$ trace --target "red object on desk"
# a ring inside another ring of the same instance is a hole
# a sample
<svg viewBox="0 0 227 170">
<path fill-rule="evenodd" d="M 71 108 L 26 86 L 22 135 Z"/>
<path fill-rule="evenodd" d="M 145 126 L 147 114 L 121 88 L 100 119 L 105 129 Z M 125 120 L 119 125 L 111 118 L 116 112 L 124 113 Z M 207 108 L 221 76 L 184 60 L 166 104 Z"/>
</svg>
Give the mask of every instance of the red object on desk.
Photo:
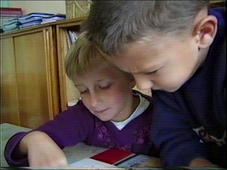
<svg viewBox="0 0 227 170">
<path fill-rule="evenodd" d="M 107 163 L 111 164 L 115 164 L 120 162 L 135 155 L 135 153 L 129 151 L 118 149 L 109 149 L 105 151 L 91 157 L 93 159 Z"/>
</svg>

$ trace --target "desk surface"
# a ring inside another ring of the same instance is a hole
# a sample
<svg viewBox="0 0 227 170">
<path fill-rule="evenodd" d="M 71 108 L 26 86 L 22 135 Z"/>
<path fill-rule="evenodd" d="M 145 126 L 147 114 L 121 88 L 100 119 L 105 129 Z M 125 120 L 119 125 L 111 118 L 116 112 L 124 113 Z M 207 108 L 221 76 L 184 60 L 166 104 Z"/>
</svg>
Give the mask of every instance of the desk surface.
<svg viewBox="0 0 227 170">
<path fill-rule="evenodd" d="M 76 161 L 93 156 L 97 154 L 106 150 L 108 150 L 106 148 L 102 148 L 93 146 L 87 146 L 87 145 L 83 143 L 79 143 L 78 145 L 71 147 L 67 147 L 63 150 L 66 155 L 67 159 L 70 164 Z M 26 132 L 30 130 L 32 130 L 31 129 L 18 126 L 6 123 L 2 123 L 4 124 L 0 124 L 0 142 L 1 140 L 0 147 L 0 156 L 1 158 L 0 167 L 7 167 L 3 169 L 11 169 L 8 165 L 4 157 L 4 150 L 6 143 L 10 137 L 14 135 L 15 133 L 23 131 Z M 221 170 L 225 168 L 213 167 L 209 167 L 209 169 L 216 170 Z M 183 168 L 180 167 L 179 170 L 185 169 L 190 170 L 188 169 L 195 170 L 199 170 L 196 168 L 191 168 L 187 167 Z M 17 168 L 20 169 L 24 169 L 22 170 L 29 169 L 41 169 L 39 168 Z M 153 168 L 147 168 L 143 169 L 143 168 L 140 170 L 145 170 L 152 169 L 152 170 L 156 169 L 155 167 Z M 157 168 L 158 170 L 162 170 L 163 169 L 161 168 Z M 205 167 L 204 170 L 207 170 L 207 167 Z M 199 168 L 202 169 L 204 168 Z"/>
<path fill-rule="evenodd" d="M 93 146 L 87 146 L 87 145 L 83 143 L 79 143 L 78 145 L 71 147 L 67 147 L 63 150 L 66 155 L 67 158 L 69 163 L 70 164 L 76 161 L 89 157 L 93 156 L 107 149 Z M 0 131 L 1 129 L 0 138 L 1 143 L 0 150 L 0 156 L 1 158 L 0 167 L 7 167 L 9 166 L 6 161 L 4 157 L 4 149 L 7 142 L 10 137 L 19 132 L 23 132 L 22 131 L 26 132 L 31 130 L 31 129 L 18 126 L 6 123 L 2 123 L 4 124 L 0 124 Z M 75 153 L 80 153 L 78 154 Z"/>
</svg>

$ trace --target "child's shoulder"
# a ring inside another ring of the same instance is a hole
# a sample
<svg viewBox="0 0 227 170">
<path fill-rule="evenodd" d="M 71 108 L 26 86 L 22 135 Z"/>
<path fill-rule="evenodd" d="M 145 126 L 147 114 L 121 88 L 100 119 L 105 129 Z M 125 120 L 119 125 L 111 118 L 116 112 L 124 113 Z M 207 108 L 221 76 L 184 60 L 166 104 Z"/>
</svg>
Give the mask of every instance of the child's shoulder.
<svg viewBox="0 0 227 170">
<path fill-rule="evenodd" d="M 79 110 L 83 109 L 82 110 L 86 109 L 85 105 L 83 104 L 82 100 L 79 99 L 78 101 L 74 103 L 74 105 L 69 106 L 67 110 L 76 110 L 74 109 L 78 110 L 81 109 Z"/>
<path fill-rule="evenodd" d="M 91 113 L 86 107 L 83 103 L 82 100 L 79 100 L 75 105 L 68 107 L 69 108 L 62 113 L 65 114 L 70 114 L 75 116 L 75 114 L 78 118 L 78 116 L 87 117 L 94 117 L 93 113 L 92 115 Z"/>
<path fill-rule="evenodd" d="M 136 110 L 143 113 L 143 116 L 145 112 L 146 113 L 151 114 L 149 113 L 153 112 L 153 98 L 151 96 L 147 95 L 135 90 L 135 92 L 133 89 L 133 95 L 135 95 L 139 96 L 140 100 L 139 105 L 138 105 Z"/>
</svg>

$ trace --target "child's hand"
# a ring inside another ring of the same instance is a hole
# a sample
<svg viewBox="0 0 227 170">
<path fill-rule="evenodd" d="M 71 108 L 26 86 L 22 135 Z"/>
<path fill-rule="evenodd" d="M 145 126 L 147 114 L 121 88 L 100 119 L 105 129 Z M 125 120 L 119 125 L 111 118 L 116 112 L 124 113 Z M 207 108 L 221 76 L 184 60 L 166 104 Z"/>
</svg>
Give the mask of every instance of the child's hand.
<svg viewBox="0 0 227 170">
<path fill-rule="evenodd" d="M 30 133 L 23 138 L 20 143 L 19 148 L 21 152 L 28 155 L 29 166 L 36 167 L 65 167 L 69 166 L 66 157 L 64 153 L 50 137 L 46 134 L 42 132 L 36 131 Z"/>
<path fill-rule="evenodd" d="M 152 157 L 150 157 L 147 161 L 142 164 L 136 167 L 143 167 L 141 168 L 148 167 L 161 167 L 161 165 L 160 158 Z"/>
<path fill-rule="evenodd" d="M 196 159 L 192 160 L 189 166 L 192 167 L 209 167 L 218 166 L 216 165 L 215 165 L 209 161 L 203 158 L 194 158 Z"/>
</svg>

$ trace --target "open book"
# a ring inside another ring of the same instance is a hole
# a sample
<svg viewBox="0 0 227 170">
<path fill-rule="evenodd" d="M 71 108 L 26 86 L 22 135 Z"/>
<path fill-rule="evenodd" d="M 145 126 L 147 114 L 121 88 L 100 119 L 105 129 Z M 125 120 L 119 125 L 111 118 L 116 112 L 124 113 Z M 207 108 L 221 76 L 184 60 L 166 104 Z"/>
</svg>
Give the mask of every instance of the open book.
<svg viewBox="0 0 227 170">
<path fill-rule="evenodd" d="M 86 158 L 76 162 L 75 162 L 69 165 L 73 167 L 91 168 L 95 168 L 93 167 L 100 168 L 104 168 L 129 167 L 140 167 L 153 166 L 155 167 L 160 166 L 160 163 L 158 158 L 152 157 L 146 155 L 138 154 L 133 153 L 129 151 L 116 149 L 109 149 L 105 151 L 104 151 L 89 158 Z"/>
<path fill-rule="evenodd" d="M 79 161 L 75 162 L 69 165 L 72 167 L 87 168 L 109 168 L 113 167 L 112 168 L 116 167 L 116 166 L 106 163 L 99 161 L 89 158 L 84 158 L 86 159 L 83 159 Z"/>
</svg>

